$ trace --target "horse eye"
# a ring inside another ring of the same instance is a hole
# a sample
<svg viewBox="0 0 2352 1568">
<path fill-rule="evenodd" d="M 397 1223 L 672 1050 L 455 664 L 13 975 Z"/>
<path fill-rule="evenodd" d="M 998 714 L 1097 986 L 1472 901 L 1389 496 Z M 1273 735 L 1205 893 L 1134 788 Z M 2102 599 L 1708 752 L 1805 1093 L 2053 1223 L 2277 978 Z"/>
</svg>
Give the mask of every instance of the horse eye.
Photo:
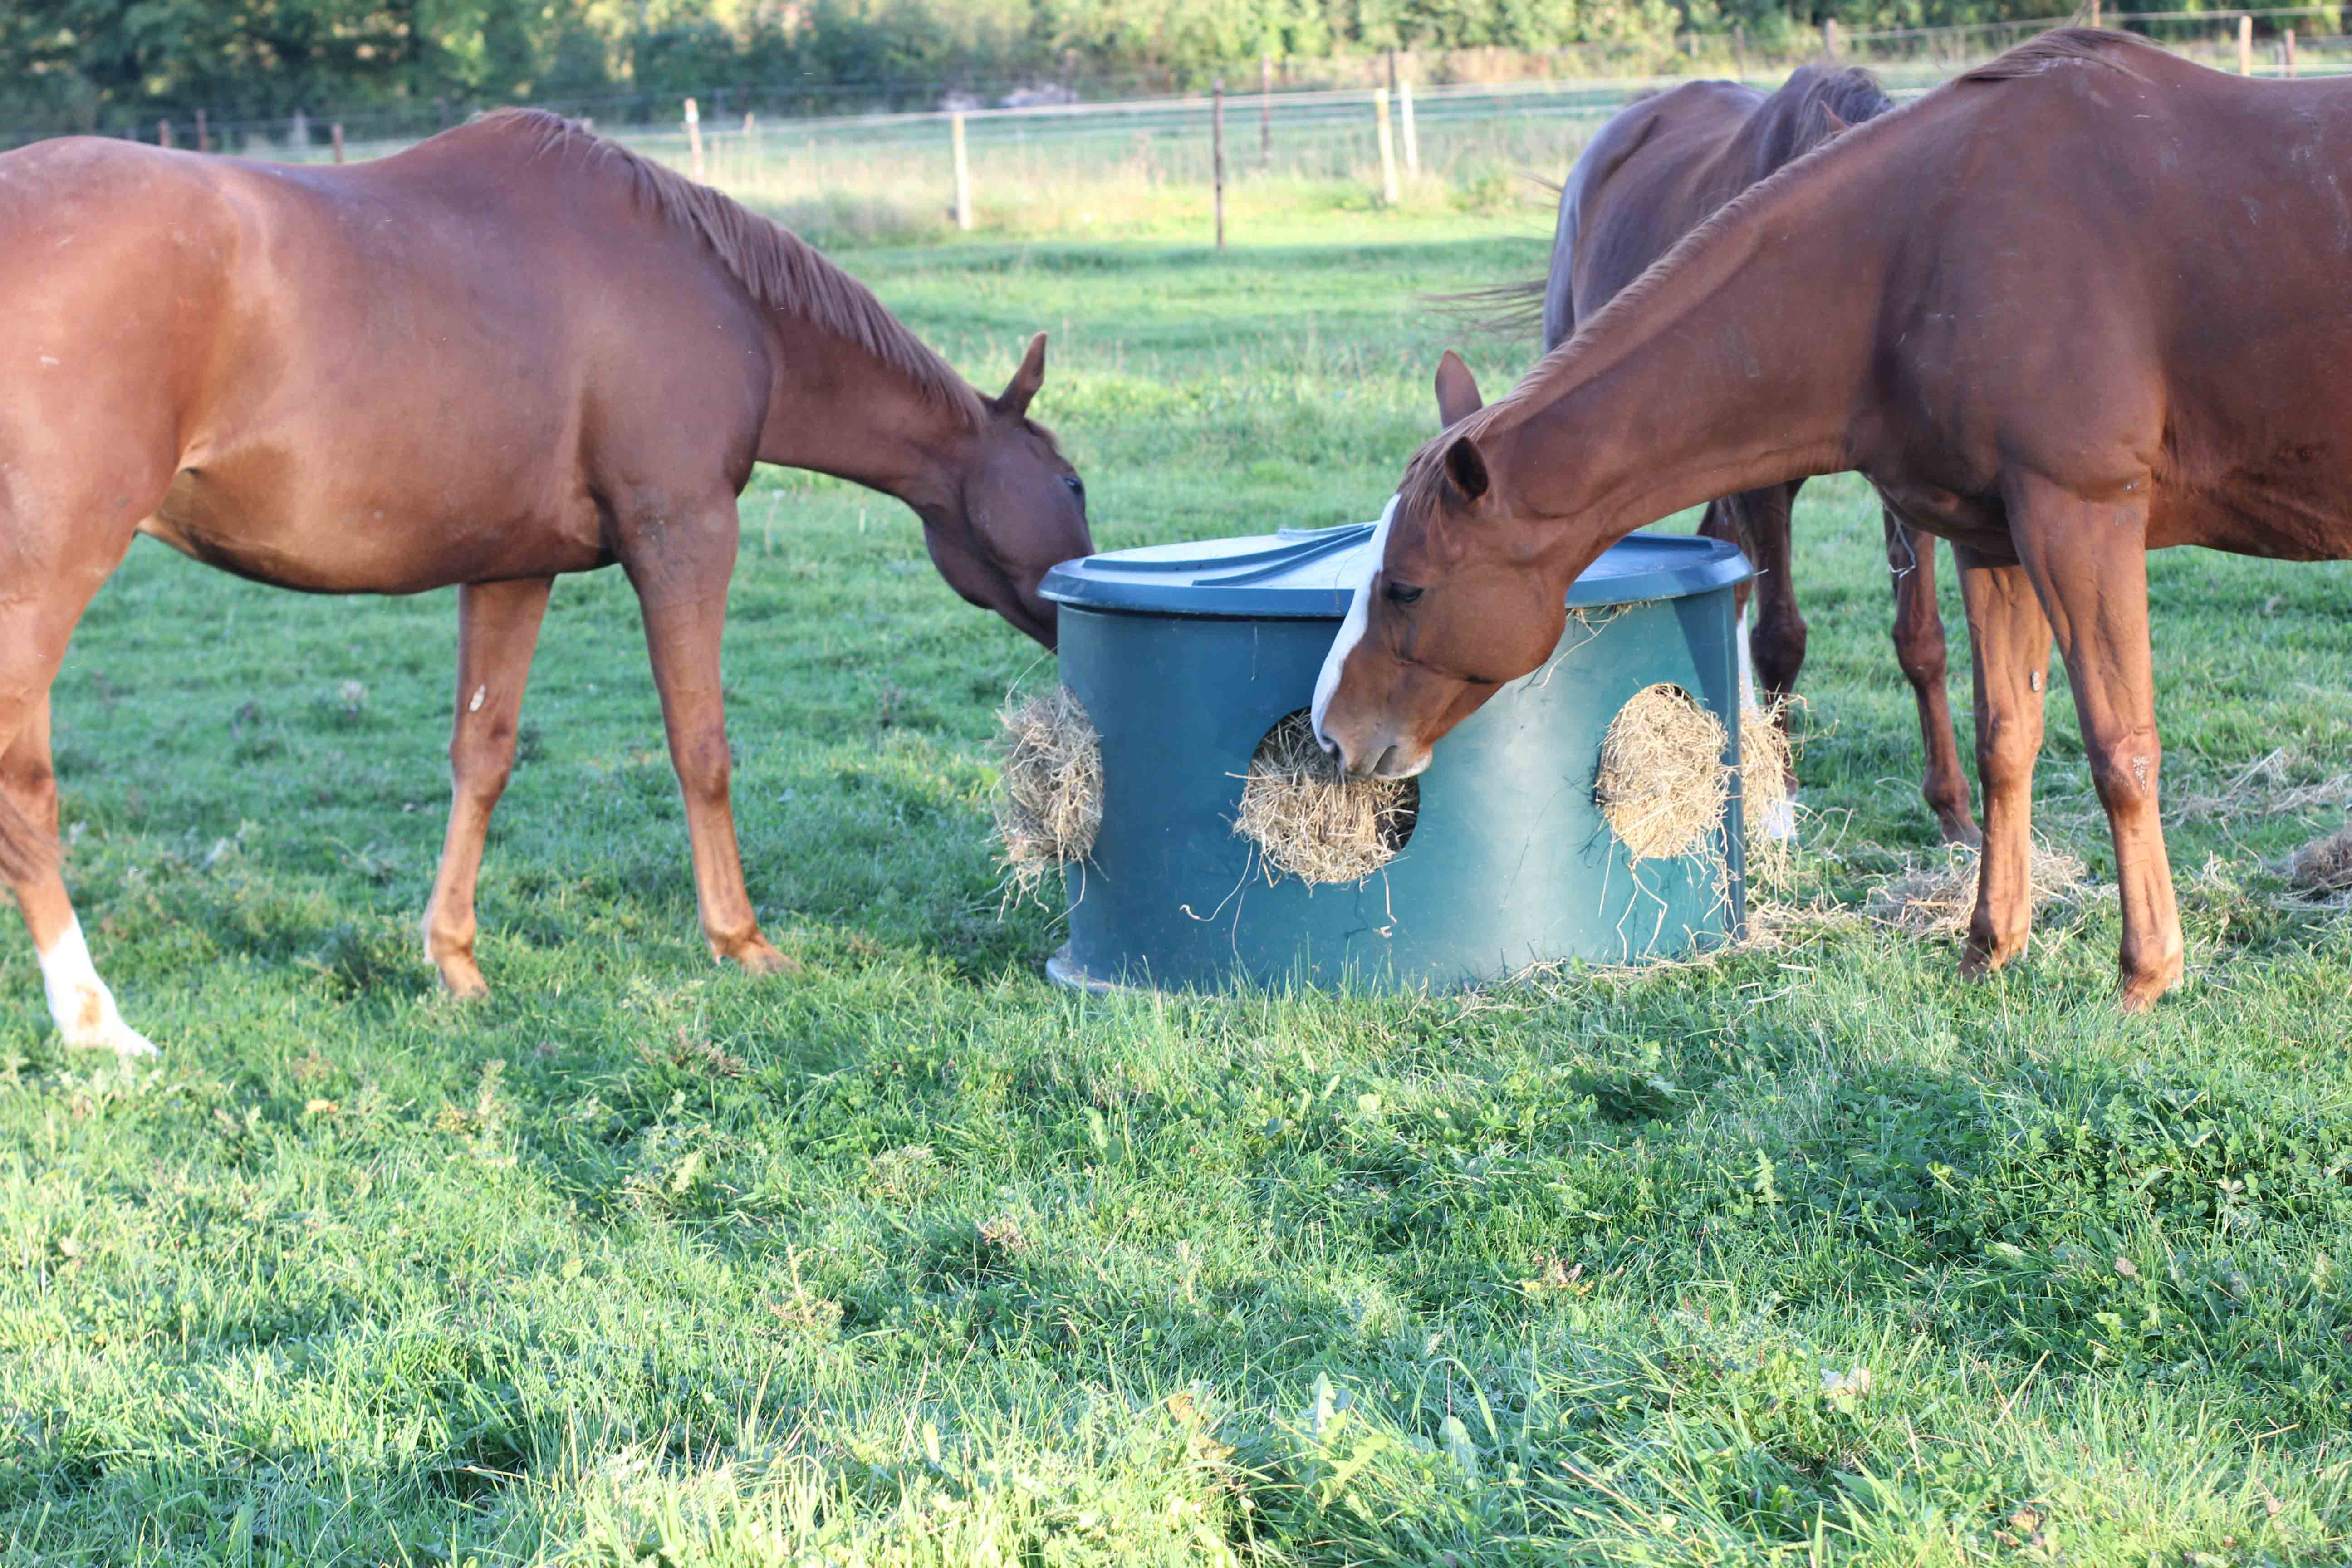
<svg viewBox="0 0 2352 1568">
<path fill-rule="evenodd" d="M 1391 603 L 1401 605 L 1410 605 L 1419 601 L 1423 596 L 1426 588 L 1391 581 L 1385 586 L 1385 596 Z"/>
<path fill-rule="evenodd" d="M 1067 474 L 1061 477 L 1063 482 L 1078 500 L 1084 502 L 1086 489 L 1082 479 L 1076 474 Z"/>
</svg>

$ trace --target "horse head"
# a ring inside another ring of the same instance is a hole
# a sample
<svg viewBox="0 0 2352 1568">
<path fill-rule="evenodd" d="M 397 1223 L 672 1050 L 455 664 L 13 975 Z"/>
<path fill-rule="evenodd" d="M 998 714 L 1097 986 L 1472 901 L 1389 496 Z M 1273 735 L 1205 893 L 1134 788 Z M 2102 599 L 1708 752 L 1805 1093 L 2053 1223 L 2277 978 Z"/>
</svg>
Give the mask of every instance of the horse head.
<svg viewBox="0 0 2352 1568">
<path fill-rule="evenodd" d="M 1312 713 L 1318 738 L 1354 776 L 1409 777 L 1426 768 L 1433 744 L 1508 681 L 1537 668 L 1555 647 L 1565 625 L 1565 581 L 1557 581 L 1529 521 L 1513 516 L 1467 419 L 1482 406 L 1472 374 L 1450 350 L 1442 359 L 1435 382 L 1444 433 L 1414 458 L 1372 542 L 1367 572 L 1321 671 Z"/>
<path fill-rule="evenodd" d="M 1054 564 L 1093 551 L 1083 482 L 1063 457 L 1050 433 L 1025 416 L 1044 377 L 1045 335 L 1038 333 L 1003 394 L 988 400 L 960 468 L 960 483 L 953 505 L 924 515 L 926 547 L 941 575 L 966 601 L 994 612 L 1050 649 L 1056 642 L 1055 606 L 1037 593 L 1041 580 Z"/>
</svg>

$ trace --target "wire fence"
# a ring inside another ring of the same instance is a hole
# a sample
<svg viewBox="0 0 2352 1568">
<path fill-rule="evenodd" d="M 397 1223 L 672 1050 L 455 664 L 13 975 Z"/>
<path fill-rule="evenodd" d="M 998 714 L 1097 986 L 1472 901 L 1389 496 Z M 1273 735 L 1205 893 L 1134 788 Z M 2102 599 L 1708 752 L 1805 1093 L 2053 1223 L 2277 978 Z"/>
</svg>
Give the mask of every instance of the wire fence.
<svg viewBox="0 0 2352 1568">
<path fill-rule="evenodd" d="M 722 88 L 689 98 L 632 96 L 557 105 L 648 154 L 720 186 L 823 242 L 899 239 L 953 226 L 992 231 L 1109 231 L 1149 206 L 1250 196 L 1275 185 L 1342 186 L 1375 202 L 1510 205 L 1549 199 L 1527 174 L 1557 180 L 1592 132 L 1636 92 L 1695 76 L 1733 77 L 1768 86 L 1807 58 L 1872 67 L 1895 97 L 1912 96 L 2048 28 L 2092 18 L 2088 13 L 1994 24 L 1749 39 L 1740 32 L 1684 36 L 1621 73 L 1562 70 L 1633 59 L 1629 51 L 1397 53 L 1317 62 L 1256 62 L 1224 97 L 1224 183 L 1217 182 L 1208 94 L 1087 100 L 1066 87 L 1010 90 L 995 104 L 942 90 L 946 107 L 813 115 L 792 86 Z M 2308 6 L 2207 14 L 2112 13 L 2099 17 L 2218 68 L 2267 76 L 2325 74 L 2352 68 L 2352 46 L 2333 8 Z M 415 141 L 417 132 L 308 115 L 215 126 L 163 117 L 146 138 L 295 163 L 377 157 Z"/>
</svg>

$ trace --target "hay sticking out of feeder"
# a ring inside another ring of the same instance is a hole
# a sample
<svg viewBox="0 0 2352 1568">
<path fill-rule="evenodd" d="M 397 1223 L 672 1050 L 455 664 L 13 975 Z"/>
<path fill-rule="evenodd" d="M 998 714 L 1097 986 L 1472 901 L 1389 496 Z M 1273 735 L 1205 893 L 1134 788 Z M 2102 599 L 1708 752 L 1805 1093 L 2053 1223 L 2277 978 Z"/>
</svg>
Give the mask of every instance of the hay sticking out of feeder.
<svg viewBox="0 0 2352 1568">
<path fill-rule="evenodd" d="M 1634 860 L 1683 858 L 1702 849 L 1727 807 L 1729 779 L 1722 760 L 1727 739 L 1723 722 L 1678 687 L 1661 683 L 1640 689 L 1619 711 L 1604 734 L 1594 793 L 1603 818 Z"/>
<path fill-rule="evenodd" d="M 1946 845 L 1941 859 L 1901 873 L 1876 890 L 1869 904 L 1871 916 L 1897 929 L 1924 935 L 1957 939 L 1965 936 L 1977 901 L 1979 852 L 1974 846 Z M 2084 862 L 2074 855 L 2051 848 L 2037 840 L 2031 845 L 2028 877 L 2032 908 L 2036 911 L 2076 892 L 2088 874 Z"/>
<path fill-rule="evenodd" d="M 1048 692 L 1035 693 L 1000 710 L 998 744 L 1002 786 L 994 805 L 995 824 L 1003 843 L 1002 862 L 1015 894 L 1034 894 L 1047 874 L 1090 853 L 1101 821 L 1103 787 L 1099 738 L 1082 704 L 1067 689 L 1057 685 Z"/>
<path fill-rule="evenodd" d="M 2331 893 L 2352 889 L 2352 821 L 2334 834 L 2315 838 L 2294 851 L 2286 863 L 2286 873 L 2291 885 L 2301 892 Z"/>
<path fill-rule="evenodd" d="M 1257 846 L 1270 883 L 1279 874 L 1289 874 L 1313 885 L 1360 881 L 1383 868 L 1408 841 L 1418 814 L 1417 781 L 1348 779 L 1315 738 L 1310 714 L 1302 710 L 1281 720 L 1261 742 L 1251 760 L 1233 831 Z"/>
<path fill-rule="evenodd" d="M 1789 701 L 1784 698 L 1769 704 L 1746 708 L 1741 716 L 1740 746 L 1746 875 L 1750 885 L 1784 882 L 1793 868 L 1795 832 L 1793 795 L 1790 784 L 1793 748 L 1784 723 Z"/>
</svg>

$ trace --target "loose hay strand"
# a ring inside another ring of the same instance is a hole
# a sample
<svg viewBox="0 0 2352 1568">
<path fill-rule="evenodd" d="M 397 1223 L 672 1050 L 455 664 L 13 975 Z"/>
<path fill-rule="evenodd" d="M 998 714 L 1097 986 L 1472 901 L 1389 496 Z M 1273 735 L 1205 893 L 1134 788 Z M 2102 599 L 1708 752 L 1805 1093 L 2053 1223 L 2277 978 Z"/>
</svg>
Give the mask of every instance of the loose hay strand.
<svg viewBox="0 0 2352 1568">
<path fill-rule="evenodd" d="M 1946 847 L 1943 859 L 1904 872 L 1883 885 L 1869 900 L 1870 915 L 1904 931 L 1955 939 L 1965 936 L 1977 901 L 1980 857 L 1977 847 L 1956 844 Z M 2086 863 L 2072 854 L 2052 848 L 2037 840 L 2031 847 L 2028 879 L 2032 908 L 2037 910 L 2076 893 L 2087 877 Z"/>
<path fill-rule="evenodd" d="M 1603 740 L 1594 794 L 1604 818 L 1633 860 L 1681 858 L 1699 850 L 1723 816 L 1728 800 L 1729 778 L 1722 761 L 1727 736 L 1723 722 L 1678 687 L 1657 683 L 1636 692 L 1612 720 Z"/>
<path fill-rule="evenodd" d="M 1793 803 L 1790 782 L 1793 748 L 1785 724 L 1790 700 L 1785 698 L 1742 710 L 1739 749 L 1746 874 L 1750 886 L 1785 883 L 1794 868 Z"/>
<path fill-rule="evenodd" d="M 2297 890 L 2309 893 L 2334 893 L 2352 889 L 2352 820 L 2334 834 L 2320 837 L 2300 847 L 2288 859 L 2285 868 L 2290 884 Z"/>
<path fill-rule="evenodd" d="M 1303 710 L 1286 717 L 1268 732 L 1253 755 L 1232 831 L 1258 847 L 1270 883 L 1284 873 L 1315 885 L 1360 881 L 1389 864 L 1410 834 L 1419 803 L 1414 781 L 1348 779 L 1316 739 L 1310 716 Z"/>
<path fill-rule="evenodd" d="M 1002 787 L 994 804 L 995 825 L 1003 847 L 1000 858 L 1014 895 L 1033 895 L 1049 872 L 1084 858 L 1091 851 L 1101 820 L 1103 787 L 1100 741 L 1081 702 L 1067 688 L 1057 685 L 1047 692 L 1035 693 L 1000 710 L 998 743 Z"/>
</svg>

